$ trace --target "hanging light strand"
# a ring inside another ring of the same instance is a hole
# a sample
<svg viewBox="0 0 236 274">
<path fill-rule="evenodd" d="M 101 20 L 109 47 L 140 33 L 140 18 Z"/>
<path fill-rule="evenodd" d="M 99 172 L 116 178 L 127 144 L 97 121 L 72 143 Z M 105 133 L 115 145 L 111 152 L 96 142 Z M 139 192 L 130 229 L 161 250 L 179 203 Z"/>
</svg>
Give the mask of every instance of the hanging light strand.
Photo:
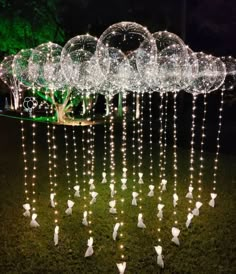
<svg viewBox="0 0 236 274">
<path fill-rule="evenodd" d="M 201 137 L 200 150 L 199 163 L 198 182 L 198 199 L 201 199 L 202 186 L 202 182 L 204 165 L 204 145 L 206 136 L 205 133 L 206 116 L 207 110 L 207 93 L 205 92 L 203 96 L 203 114 L 201 130 Z"/>
<path fill-rule="evenodd" d="M 136 96 L 138 96 L 134 91 L 133 94 L 132 111 L 132 128 L 133 126 L 132 133 L 132 153 L 133 163 L 132 167 L 133 183 L 133 188 L 135 188 L 136 178 Z"/>
<path fill-rule="evenodd" d="M 152 93 L 149 93 L 149 125 L 149 160 L 150 162 L 149 166 L 150 180 L 151 185 L 153 185 L 153 136 L 152 119 L 153 119 L 152 114 Z"/>
<path fill-rule="evenodd" d="M 195 147 L 195 127 L 196 109 L 196 94 L 193 94 L 192 97 L 192 116 L 191 133 L 190 150 L 190 164 L 189 171 L 190 169 L 189 187 L 193 187 L 194 179 L 194 165 Z M 189 199 L 189 203 L 192 203 L 192 199 Z M 189 210 L 191 210 L 190 208 Z"/>
<path fill-rule="evenodd" d="M 34 214 L 36 210 L 36 181 L 37 163 L 36 145 L 36 139 L 35 141 L 36 133 L 36 124 L 34 121 L 32 124 L 32 159 L 33 163 L 32 178 L 32 184 L 31 182 L 32 190 L 32 210 Z M 33 91 L 33 97 L 35 94 L 35 89 L 33 86 L 32 93 Z M 33 118 L 34 120 L 35 116 L 33 113 Z"/>
<path fill-rule="evenodd" d="M 164 93 L 160 92 L 160 98 L 159 115 L 159 126 L 160 130 L 159 141 L 159 173 L 160 183 L 162 179 L 163 159 L 163 115 L 164 111 L 163 102 L 163 94 Z M 161 187 L 159 184 L 159 189 L 161 189 Z"/>
<path fill-rule="evenodd" d="M 164 179 L 166 178 L 166 174 L 167 156 L 167 134 L 168 116 L 168 94 L 166 91 L 165 96 L 165 100 L 164 113 L 163 120 L 164 118 L 163 135 L 163 154 L 162 171 L 162 178 Z"/>
<path fill-rule="evenodd" d="M 216 142 L 216 152 L 214 160 L 214 164 L 213 171 L 214 169 L 213 178 L 213 189 L 212 187 L 213 192 L 216 192 L 217 174 L 218 167 L 219 163 L 219 159 L 220 143 L 220 138 L 222 127 L 222 119 L 224 99 L 224 92 L 222 89 L 220 98 L 219 116 L 218 115 L 219 119 L 218 128 Z"/>
<path fill-rule="evenodd" d="M 174 107 L 173 124 L 173 156 L 174 156 L 173 160 L 173 164 L 174 182 L 174 195 L 177 195 L 177 180 L 178 174 L 177 170 L 178 170 L 177 166 L 178 162 L 177 153 L 177 116 L 177 92 L 174 92 L 174 104 L 173 109 Z M 178 224 L 177 211 L 175 206 L 173 211 L 174 217 L 174 223 L 177 224 Z"/>
</svg>

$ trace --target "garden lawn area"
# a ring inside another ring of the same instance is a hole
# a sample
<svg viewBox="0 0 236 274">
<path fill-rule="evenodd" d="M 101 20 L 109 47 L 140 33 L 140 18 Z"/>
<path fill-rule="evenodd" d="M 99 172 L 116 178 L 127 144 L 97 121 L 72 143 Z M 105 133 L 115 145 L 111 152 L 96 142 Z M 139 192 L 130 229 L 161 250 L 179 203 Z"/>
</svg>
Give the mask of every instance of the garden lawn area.
<svg viewBox="0 0 236 274">
<path fill-rule="evenodd" d="M 75 128 L 77 133 L 80 182 L 82 190 L 80 198 L 72 197 L 75 202 L 72 216 L 65 216 L 66 204 L 68 197 L 66 171 L 64 159 L 65 155 L 62 125 L 56 131 L 57 143 L 58 183 L 57 194 L 60 232 L 59 237 L 59 245 L 55 247 L 53 242 L 54 226 L 54 215 L 53 210 L 49 205 L 48 155 L 46 139 L 46 124 L 38 124 L 37 128 L 36 145 L 38 162 L 37 179 L 36 209 L 38 216 L 39 228 L 33 229 L 29 227 L 30 219 L 24 218 L 22 205 L 25 201 L 24 196 L 23 163 L 21 143 L 20 121 L 0 117 L 0 144 L 1 148 L 0 169 L 0 273 L 60 273 L 101 274 L 119 273 L 115 263 L 121 262 L 121 254 L 120 243 L 124 245 L 124 253 L 127 264 L 126 274 L 180 273 L 216 274 L 220 273 L 231 274 L 236 273 L 236 156 L 220 154 L 219 170 L 217 180 L 217 189 L 216 208 L 211 208 L 208 204 L 212 190 L 213 166 L 214 153 L 205 153 L 202 200 L 203 205 L 200 211 L 200 216 L 193 219 L 189 229 L 185 227 L 186 217 L 188 212 L 189 202 L 185 197 L 189 183 L 189 150 L 178 148 L 178 180 L 177 191 L 179 195 L 177 213 L 180 231 L 180 247 L 175 246 L 171 241 L 171 228 L 174 224 L 172 200 L 173 191 L 172 148 L 168 146 L 167 157 L 167 192 L 163 193 L 162 200 L 165 205 L 160 237 L 162 242 L 165 267 L 162 271 L 157 265 L 157 257 L 153 246 L 158 245 L 158 235 L 157 230 L 159 223 L 157 216 L 158 190 L 159 181 L 158 176 L 158 143 L 154 141 L 154 197 L 148 197 L 149 171 L 148 145 L 144 143 L 144 185 L 136 185 L 136 190 L 142 189 L 142 201 L 138 201 L 138 205 L 142 206 L 142 211 L 138 208 L 131 205 L 133 186 L 131 175 L 132 166 L 130 146 L 128 146 L 128 188 L 125 192 L 121 190 L 122 161 L 119 154 L 116 159 L 116 189 L 117 209 L 119 213 L 123 208 L 124 212 L 122 217 L 118 213 L 118 220 L 122 219 L 124 224 L 119 231 L 123 233 L 123 237 L 114 242 L 112 238 L 113 227 L 116 222 L 115 216 L 109 213 L 110 190 L 109 183 L 101 184 L 103 146 L 102 125 L 97 126 L 95 165 L 95 180 L 96 190 L 99 194 L 96 203 L 87 207 L 93 212 L 89 217 L 92 223 L 90 227 L 82 226 L 82 220 L 84 208 L 83 192 L 90 201 L 87 185 L 82 182 L 82 171 L 81 128 Z M 94 239 L 94 255 L 88 258 L 84 258 L 90 228 Z M 31 122 L 25 122 L 26 132 L 26 143 L 30 154 L 31 140 Z M 143 230 L 137 227 L 137 218 L 139 212 L 143 213 L 144 222 L 147 228 Z M 73 145 L 69 142 L 71 156 L 69 166 L 73 167 Z M 116 142 L 117 150 L 120 154 L 120 143 Z M 197 178 L 198 160 L 194 177 Z M 71 180 L 73 187 L 74 183 L 74 176 Z M 124 198 L 123 207 L 120 199 Z M 200 153 L 196 152 L 196 160 Z"/>
</svg>

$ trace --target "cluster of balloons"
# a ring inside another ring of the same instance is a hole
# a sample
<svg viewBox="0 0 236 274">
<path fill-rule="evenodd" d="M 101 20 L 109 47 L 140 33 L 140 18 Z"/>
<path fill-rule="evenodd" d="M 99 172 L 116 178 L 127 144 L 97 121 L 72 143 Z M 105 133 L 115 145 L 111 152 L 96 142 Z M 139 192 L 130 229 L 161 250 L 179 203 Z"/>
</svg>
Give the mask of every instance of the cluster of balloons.
<svg viewBox="0 0 236 274">
<path fill-rule="evenodd" d="M 236 63 L 233 57 L 218 58 L 201 52 L 195 53 L 175 34 L 165 31 L 161 31 L 151 34 L 146 27 L 134 22 L 121 22 L 108 27 L 102 34 L 99 39 L 88 34 L 84 35 L 79 35 L 69 40 L 64 47 L 51 42 L 40 45 L 33 49 L 23 49 L 11 59 L 12 75 L 25 87 L 46 88 L 52 91 L 68 88 L 73 88 L 76 92 L 91 94 L 98 93 L 109 96 L 119 92 L 133 91 L 138 92 L 175 92 L 182 90 L 196 94 L 208 92 L 218 89 L 224 83 L 226 75 L 231 75 L 233 80 L 229 81 L 228 88 L 232 88 L 235 79 Z M 9 77 L 4 69 L 9 65 L 9 60 L 2 61 L 0 77 Z"/>
</svg>

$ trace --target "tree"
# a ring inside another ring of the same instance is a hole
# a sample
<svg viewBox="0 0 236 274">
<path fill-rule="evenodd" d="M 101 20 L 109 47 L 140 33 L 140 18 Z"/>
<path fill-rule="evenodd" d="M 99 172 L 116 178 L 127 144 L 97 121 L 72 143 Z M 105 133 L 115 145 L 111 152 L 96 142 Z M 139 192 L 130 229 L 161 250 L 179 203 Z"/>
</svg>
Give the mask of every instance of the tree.
<svg viewBox="0 0 236 274">
<path fill-rule="evenodd" d="M 0 53 L 5 55 L 17 53 L 20 49 L 34 47 L 44 42 L 53 41 L 59 43 L 64 43 L 64 32 L 57 16 L 57 5 L 60 0 L 46 0 L 42 1 L 20 0 L 0 0 Z"/>
</svg>

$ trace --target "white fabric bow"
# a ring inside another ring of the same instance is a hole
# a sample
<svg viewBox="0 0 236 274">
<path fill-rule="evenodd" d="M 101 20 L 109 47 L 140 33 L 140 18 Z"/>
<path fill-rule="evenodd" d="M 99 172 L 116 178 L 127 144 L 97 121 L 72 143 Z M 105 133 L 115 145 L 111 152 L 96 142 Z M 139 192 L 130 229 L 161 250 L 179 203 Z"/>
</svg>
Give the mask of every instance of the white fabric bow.
<svg viewBox="0 0 236 274">
<path fill-rule="evenodd" d="M 75 185 L 77 186 L 74 186 L 75 193 L 74 194 L 75 197 L 80 197 L 80 185 Z"/>
<path fill-rule="evenodd" d="M 187 218 L 186 225 L 187 229 L 191 223 L 192 218 L 193 220 L 194 215 L 192 213 L 188 213 Z"/>
<path fill-rule="evenodd" d="M 124 263 L 118 263 L 116 264 L 119 271 L 119 274 L 124 274 L 126 267 L 126 262 L 122 262 Z"/>
<path fill-rule="evenodd" d="M 177 194 L 175 192 L 173 195 L 173 205 L 175 208 L 179 199 Z"/>
<path fill-rule="evenodd" d="M 55 193 L 51 193 L 50 196 L 50 204 L 52 208 L 55 208 L 55 205 L 54 198 L 56 194 Z"/>
<path fill-rule="evenodd" d="M 82 224 L 86 226 L 88 226 L 87 215 L 88 215 L 87 211 L 84 211 L 83 214 Z"/>
<path fill-rule="evenodd" d="M 90 194 L 92 198 L 92 201 L 91 199 L 90 204 L 94 204 L 96 202 L 96 198 L 98 194 L 97 192 L 90 192 Z"/>
<path fill-rule="evenodd" d="M 178 228 L 174 227 L 172 227 L 172 236 L 173 234 L 172 243 L 173 241 L 176 245 L 180 245 L 180 243 L 178 237 L 180 233 L 180 230 Z"/>
<path fill-rule="evenodd" d="M 154 246 L 155 250 L 157 254 L 157 264 L 162 268 L 164 268 L 164 263 L 162 253 L 162 247 L 160 246 Z"/>
<path fill-rule="evenodd" d="M 162 179 L 161 182 L 161 188 L 162 186 L 161 190 L 163 191 L 166 191 L 167 180 L 166 179 Z"/>
<path fill-rule="evenodd" d="M 58 245 L 59 237 L 58 233 L 59 235 L 59 226 L 56 226 L 54 232 L 54 244 L 55 246 Z"/>
<path fill-rule="evenodd" d="M 74 202 L 70 200 L 68 200 L 67 203 L 68 208 L 67 208 L 65 212 L 67 216 L 68 215 L 72 215 L 72 209 L 74 205 Z"/>
<path fill-rule="evenodd" d="M 94 253 L 93 248 L 93 237 L 90 237 L 88 240 L 87 245 L 88 247 L 85 254 L 85 257 L 89 257 L 90 256 Z"/>
<path fill-rule="evenodd" d="M 107 183 L 106 174 L 106 172 L 102 172 L 102 182 L 100 183 L 104 184 Z"/>
<path fill-rule="evenodd" d="M 192 211 L 192 212 L 194 216 L 199 216 L 199 212 L 200 214 L 199 209 L 201 208 L 202 204 L 201 202 L 197 201 L 195 205 L 195 207 Z"/>
<path fill-rule="evenodd" d="M 158 212 L 157 217 L 160 219 L 164 218 L 163 217 L 163 212 L 164 204 L 158 204 L 157 206 Z"/>
<path fill-rule="evenodd" d="M 94 190 L 95 188 L 94 181 L 95 180 L 91 178 L 89 181 L 90 189 L 90 190 Z"/>
<path fill-rule="evenodd" d="M 110 191 L 112 192 L 110 192 L 111 198 L 113 198 L 115 194 L 115 187 L 114 183 L 111 183 L 109 187 L 110 187 Z"/>
<path fill-rule="evenodd" d="M 23 204 L 23 209 L 24 207 L 25 211 L 23 214 L 23 216 L 28 217 L 30 217 L 30 210 L 31 208 L 29 203 L 25 203 L 27 204 Z"/>
<path fill-rule="evenodd" d="M 191 186 L 189 186 L 188 190 L 190 191 L 186 194 L 186 198 L 191 199 L 193 199 L 193 194 L 192 193 L 194 188 Z"/>
<path fill-rule="evenodd" d="M 109 206 L 110 206 L 109 212 L 112 214 L 116 214 L 117 212 L 116 207 L 115 209 L 116 203 L 116 202 L 117 201 L 113 200 L 109 202 Z"/>
<path fill-rule="evenodd" d="M 124 167 L 122 170 L 123 172 L 122 177 L 125 178 L 127 177 L 127 168 Z"/>
<path fill-rule="evenodd" d="M 138 197 L 139 193 L 135 192 L 132 192 L 132 197 L 133 197 L 132 201 L 132 205 L 137 206 L 137 202 L 136 198 Z"/>
<path fill-rule="evenodd" d="M 139 213 L 138 218 L 138 222 L 137 227 L 142 228 L 146 228 L 146 226 L 143 221 L 143 217 L 142 213 Z"/>
<path fill-rule="evenodd" d="M 126 190 L 127 189 L 126 182 L 127 184 L 127 179 L 126 178 L 122 178 L 121 181 L 122 185 L 121 188 L 122 190 Z"/>
<path fill-rule="evenodd" d="M 139 178 L 138 183 L 140 184 L 144 184 L 144 182 L 142 178 L 143 178 L 143 173 L 139 172 L 138 174 Z"/>
<path fill-rule="evenodd" d="M 217 195 L 218 194 L 214 193 L 209 194 L 211 195 L 211 201 L 210 199 L 209 204 L 211 207 L 215 207 L 215 200 L 217 196 Z"/>
<path fill-rule="evenodd" d="M 153 185 L 149 185 L 149 190 L 150 190 L 148 194 L 149 197 L 153 197 L 154 195 L 154 190 L 155 186 Z"/>
<path fill-rule="evenodd" d="M 120 223 L 116 223 L 113 229 L 113 239 L 115 242 L 117 237 L 119 226 L 120 228 Z"/>
<path fill-rule="evenodd" d="M 39 225 L 37 221 L 36 222 L 37 215 L 38 214 L 34 213 L 33 212 L 32 217 L 30 224 L 31 227 L 39 227 Z"/>
</svg>

